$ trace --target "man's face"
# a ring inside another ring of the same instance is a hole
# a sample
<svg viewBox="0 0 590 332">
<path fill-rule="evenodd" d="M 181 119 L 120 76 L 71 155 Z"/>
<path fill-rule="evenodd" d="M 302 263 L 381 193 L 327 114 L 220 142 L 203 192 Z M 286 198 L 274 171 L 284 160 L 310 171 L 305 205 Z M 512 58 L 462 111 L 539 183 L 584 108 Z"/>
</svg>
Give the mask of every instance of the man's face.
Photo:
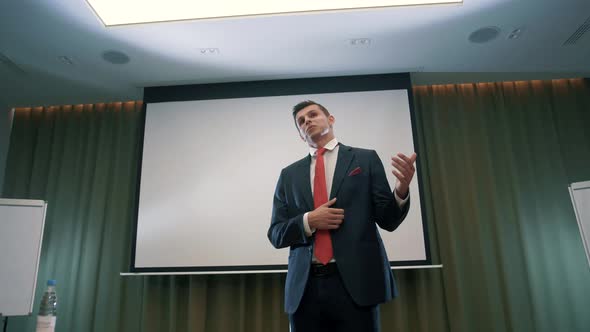
<svg viewBox="0 0 590 332">
<path fill-rule="evenodd" d="M 332 133 L 332 126 L 334 122 L 334 118 L 332 115 L 328 116 L 324 113 L 318 105 L 310 105 L 299 111 L 296 115 L 296 121 L 300 134 L 301 138 L 309 143 L 318 141 L 323 136 Z"/>
</svg>

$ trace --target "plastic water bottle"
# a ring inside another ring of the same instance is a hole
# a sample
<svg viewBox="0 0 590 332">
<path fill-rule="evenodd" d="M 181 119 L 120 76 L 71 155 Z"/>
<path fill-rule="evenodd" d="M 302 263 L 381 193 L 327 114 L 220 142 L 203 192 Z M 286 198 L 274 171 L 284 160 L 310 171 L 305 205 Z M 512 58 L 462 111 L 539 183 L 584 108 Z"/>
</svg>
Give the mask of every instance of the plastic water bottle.
<svg viewBox="0 0 590 332">
<path fill-rule="evenodd" d="M 57 307 L 57 298 L 55 286 L 56 286 L 56 280 L 47 280 L 47 288 L 43 295 L 41 302 L 37 320 L 37 325 L 36 332 L 54 332 L 56 323 Z"/>
</svg>

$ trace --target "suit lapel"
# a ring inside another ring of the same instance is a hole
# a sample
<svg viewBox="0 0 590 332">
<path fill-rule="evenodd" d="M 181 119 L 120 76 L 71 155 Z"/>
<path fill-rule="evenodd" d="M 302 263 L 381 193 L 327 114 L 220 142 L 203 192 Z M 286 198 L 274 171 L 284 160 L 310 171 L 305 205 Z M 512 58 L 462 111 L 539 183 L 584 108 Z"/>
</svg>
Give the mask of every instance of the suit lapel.
<svg viewBox="0 0 590 332">
<path fill-rule="evenodd" d="M 300 170 L 295 174 L 298 174 L 297 185 L 301 189 L 303 198 L 307 206 L 307 210 L 310 211 L 314 209 L 314 204 L 312 192 L 311 187 L 310 170 L 311 164 L 311 156 L 309 155 L 303 159 L 299 166 Z"/>
<path fill-rule="evenodd" d="M 333 179 L 332 186 L 330 194 L 330 199 L 336 197 L 343 181 L 346 175 L 348 170 L 351 163 L 354 158 L 354 154 L 351 147 L 340 144 L 339 149 L 337 160 L 336 167 Z"/>
</svg>

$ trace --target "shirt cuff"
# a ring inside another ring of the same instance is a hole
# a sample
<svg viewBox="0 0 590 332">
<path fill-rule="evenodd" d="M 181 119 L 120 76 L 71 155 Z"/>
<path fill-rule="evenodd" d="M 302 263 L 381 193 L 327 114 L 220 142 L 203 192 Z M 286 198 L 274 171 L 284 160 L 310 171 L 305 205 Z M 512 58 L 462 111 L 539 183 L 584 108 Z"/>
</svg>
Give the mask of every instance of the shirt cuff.
<svg viewBox="0 0 590 332">
<path fill-rule="evenodd" d="M 401 199 L 398 195 L 395 189 L 394 190 L 394 196 L 397 203 L 400 208 L 403 208 L 407 202 L 410 196 L 408 191 L 408 193 L 405 199 Z"/>
<path fill-rule="evenodd" d="M 311 237 L 312 235 L 315 231 L 315 229 L 311 229 L 309 225 L 308 218 L 308 216 L 309 212 L 306 212 L 303 217 L 303 220 L 304 230 L 307 237 Z"/>
</svg>

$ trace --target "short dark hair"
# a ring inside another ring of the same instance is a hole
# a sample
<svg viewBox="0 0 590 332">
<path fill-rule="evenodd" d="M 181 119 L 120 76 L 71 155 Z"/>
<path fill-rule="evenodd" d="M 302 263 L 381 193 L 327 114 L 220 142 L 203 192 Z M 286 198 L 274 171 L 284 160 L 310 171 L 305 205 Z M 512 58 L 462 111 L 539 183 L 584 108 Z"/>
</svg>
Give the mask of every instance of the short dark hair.
<svg viewBox="0 0 590 332">
<path fill-rule="evenodd" d="M 314 101 L 310 100 L 306 100 L 301 102 L 300 102 L 293 107 L 293 109 L 292 113 L 296 128 L 299 132 L 299 125 L 298 127 L 296 116 L 298 112 L 307 107 L 313 105 L 317 105 L 323 112 L 328 118 L 330 115 L 329 111 L 322 105 Z"/>
</svg>

